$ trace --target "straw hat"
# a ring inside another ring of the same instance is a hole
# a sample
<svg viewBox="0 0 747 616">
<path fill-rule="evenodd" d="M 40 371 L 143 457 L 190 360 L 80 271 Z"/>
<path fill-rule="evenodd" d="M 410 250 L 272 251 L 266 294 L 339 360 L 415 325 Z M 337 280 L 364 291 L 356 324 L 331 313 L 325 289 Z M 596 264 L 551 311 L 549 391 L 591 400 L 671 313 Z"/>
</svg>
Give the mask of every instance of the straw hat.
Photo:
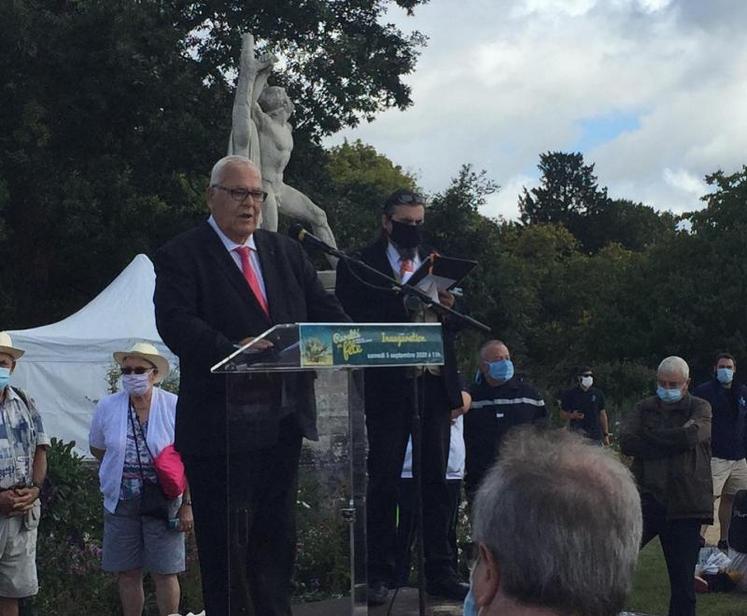
<svg viewBox="0 0 747 616">
<path fill-rule="evenodd" d="M 0 332 L 0 352 L 11 356 L 14 361 L 19 359 L 20 357 L 24 355 L 25 351 L 17 348 L 13 348 L 13 343 L 10 335 L 5 332 Z"/>
<path fill-rule="evenodd" d="M 170 371 L 170 367 L 167 359 L 163 357 L 153 345 L 145 342 L 138 342 L 132 346 L 130 350 L 126 351 L 115 352 L 113 356 L 116 362 L 121 366 L 128 357 L 139 357 L 155 365 L 158 371 L 156 378 L 156 382 L 160 382 L 167 378 Z"/>
</svg>

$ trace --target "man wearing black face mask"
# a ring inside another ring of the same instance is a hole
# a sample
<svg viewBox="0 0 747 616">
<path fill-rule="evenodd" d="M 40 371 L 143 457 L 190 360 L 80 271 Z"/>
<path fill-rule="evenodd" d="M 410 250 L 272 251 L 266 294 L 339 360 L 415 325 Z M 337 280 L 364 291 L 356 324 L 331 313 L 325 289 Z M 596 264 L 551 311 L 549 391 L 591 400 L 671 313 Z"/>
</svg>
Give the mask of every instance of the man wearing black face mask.
<svg viewBox="0 0 747 616">
<path fill-rule="evenodd" d="M 423 525 L 428 593 L 462 601 L 469 587 L 458 582 L 448 541 L 450 507 L 445 475 L 448 457 L 451 410 L 462 408 L 461 390 L 454 349 L 454 332 L 448 319 L 442 320 L 432 309 L 409 311 L 400 295 L 394 293 L 372 273 L 349 266 L 341 260 L 337 270 L 336 293 L 346 312 L 357 322 L 443 322 L 445 366 L 423 370 L 400 368 L 380 368 L 365 370 L 365 405 L 367 432 L 369 444 L 367 514 L 369 603 L 377 605 L 386 602 L 389 590 L 395 583 L 396 531 L 396 511 L 399 479 L 411 426 L 413 399 L 413 379 L 417 379 L 423 400 L 422 437 Z M 405 282 L 433 250 L 423 244 L 421 231 L 425 213 L 425 198 L 409 190 L 399 189 L 386 200 L 381 222 L 381 234 L 378 240 L 358 252 L 355 256 L 382 273 Z M 438 301 L 451 308 L 455 298 L 449 292 L 440 292 Z"/>
</svg>

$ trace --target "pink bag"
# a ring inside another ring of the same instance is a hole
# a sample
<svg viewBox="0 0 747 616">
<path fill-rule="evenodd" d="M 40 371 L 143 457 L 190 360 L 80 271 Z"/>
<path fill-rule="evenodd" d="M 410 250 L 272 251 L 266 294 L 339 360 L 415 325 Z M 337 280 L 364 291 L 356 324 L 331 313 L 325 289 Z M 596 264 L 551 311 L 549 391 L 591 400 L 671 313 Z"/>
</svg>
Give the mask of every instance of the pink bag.
<svg viewBox="0 0 747 616">
<path fill-rule="evenodd" d="M 161 489 L 166 497 L 171 500 L 176 498 L 182 494 L 186 488 L 186 479 L 184 466 L 180 455 L 172 443 L 161 450 L 153 460 L 154 466 L 159 482 Z"/>
</svg>

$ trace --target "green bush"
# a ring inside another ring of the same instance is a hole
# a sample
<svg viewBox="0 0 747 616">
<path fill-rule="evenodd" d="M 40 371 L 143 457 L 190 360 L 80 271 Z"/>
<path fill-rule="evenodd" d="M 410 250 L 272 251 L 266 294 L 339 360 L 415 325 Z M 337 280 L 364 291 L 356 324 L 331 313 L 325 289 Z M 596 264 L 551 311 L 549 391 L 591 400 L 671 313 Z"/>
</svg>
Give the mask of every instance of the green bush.
<svg viewBox="0 0 747 616">
<path fill-rule="evenodd" d="M 85 613 L 115 614 L 118 610 L 118 597 L 114 577 L 101 571 L 100 564 L 102 533 L 102 499 L 99 491 L 96 467 L 73 451 L 74 442 L 64 443 L 54 437 L 48 450 L 48 477 L 42 495 L 42 511 L 37 548 L 37 563 L 41 590 L 33 602 L 34 612 L 40 614 L 57 614 L 61 616 Z"/>
<path fill-rule="evenodd" d="M 297 554 L 294 578 L 294 602 L 306 602 L 339 597 L 349 594 L 350 587 L 349 524 L 341 518 L 340 509 L 347 506 L 346 466 L 332 459 L 330 455 L 313 455 L 314 460 L 310 467 L 302 463 L 299 473 L 299 489 L 297 499 L 297 517 L 298 533 Z"/>
</svg>

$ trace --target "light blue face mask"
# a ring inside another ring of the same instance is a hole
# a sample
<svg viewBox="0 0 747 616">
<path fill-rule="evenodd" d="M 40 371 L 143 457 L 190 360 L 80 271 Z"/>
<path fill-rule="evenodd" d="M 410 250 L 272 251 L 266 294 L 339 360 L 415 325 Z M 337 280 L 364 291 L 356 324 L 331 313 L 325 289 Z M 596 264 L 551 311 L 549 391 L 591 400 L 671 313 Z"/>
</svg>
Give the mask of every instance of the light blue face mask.
<svg viewBox="0 0 747 616">
<path fill-rule="evenodd" d="M 501 383 L 508 381 L 514 376 L 514 366 L 511 360 L 501 360 L 490 362 L 488 364 L 488 374 L 490 378 Z"/>
<path fill-rule="evenodd" d="M 670 389 L 659 386 L 657 388 L 657 396 L 665 403 L 672 403 L 677 402 L 683 397 L 683 393 L 681 389 L 677 388 Z"/>
<path fill-rule="evenodd" d="M 11 373 L 9 368 L 5 367 L 0 367 L 0 390 L 6 389 L 4 388 L 9 385 Z"/>
<path fill-rule="evenodd" d="M 727 368 L 718 368 L 716 372 L 716 377 L 719 382 L 723 384 L 730 384 L 733 380 L 734 370 Z"/>
</svg>

